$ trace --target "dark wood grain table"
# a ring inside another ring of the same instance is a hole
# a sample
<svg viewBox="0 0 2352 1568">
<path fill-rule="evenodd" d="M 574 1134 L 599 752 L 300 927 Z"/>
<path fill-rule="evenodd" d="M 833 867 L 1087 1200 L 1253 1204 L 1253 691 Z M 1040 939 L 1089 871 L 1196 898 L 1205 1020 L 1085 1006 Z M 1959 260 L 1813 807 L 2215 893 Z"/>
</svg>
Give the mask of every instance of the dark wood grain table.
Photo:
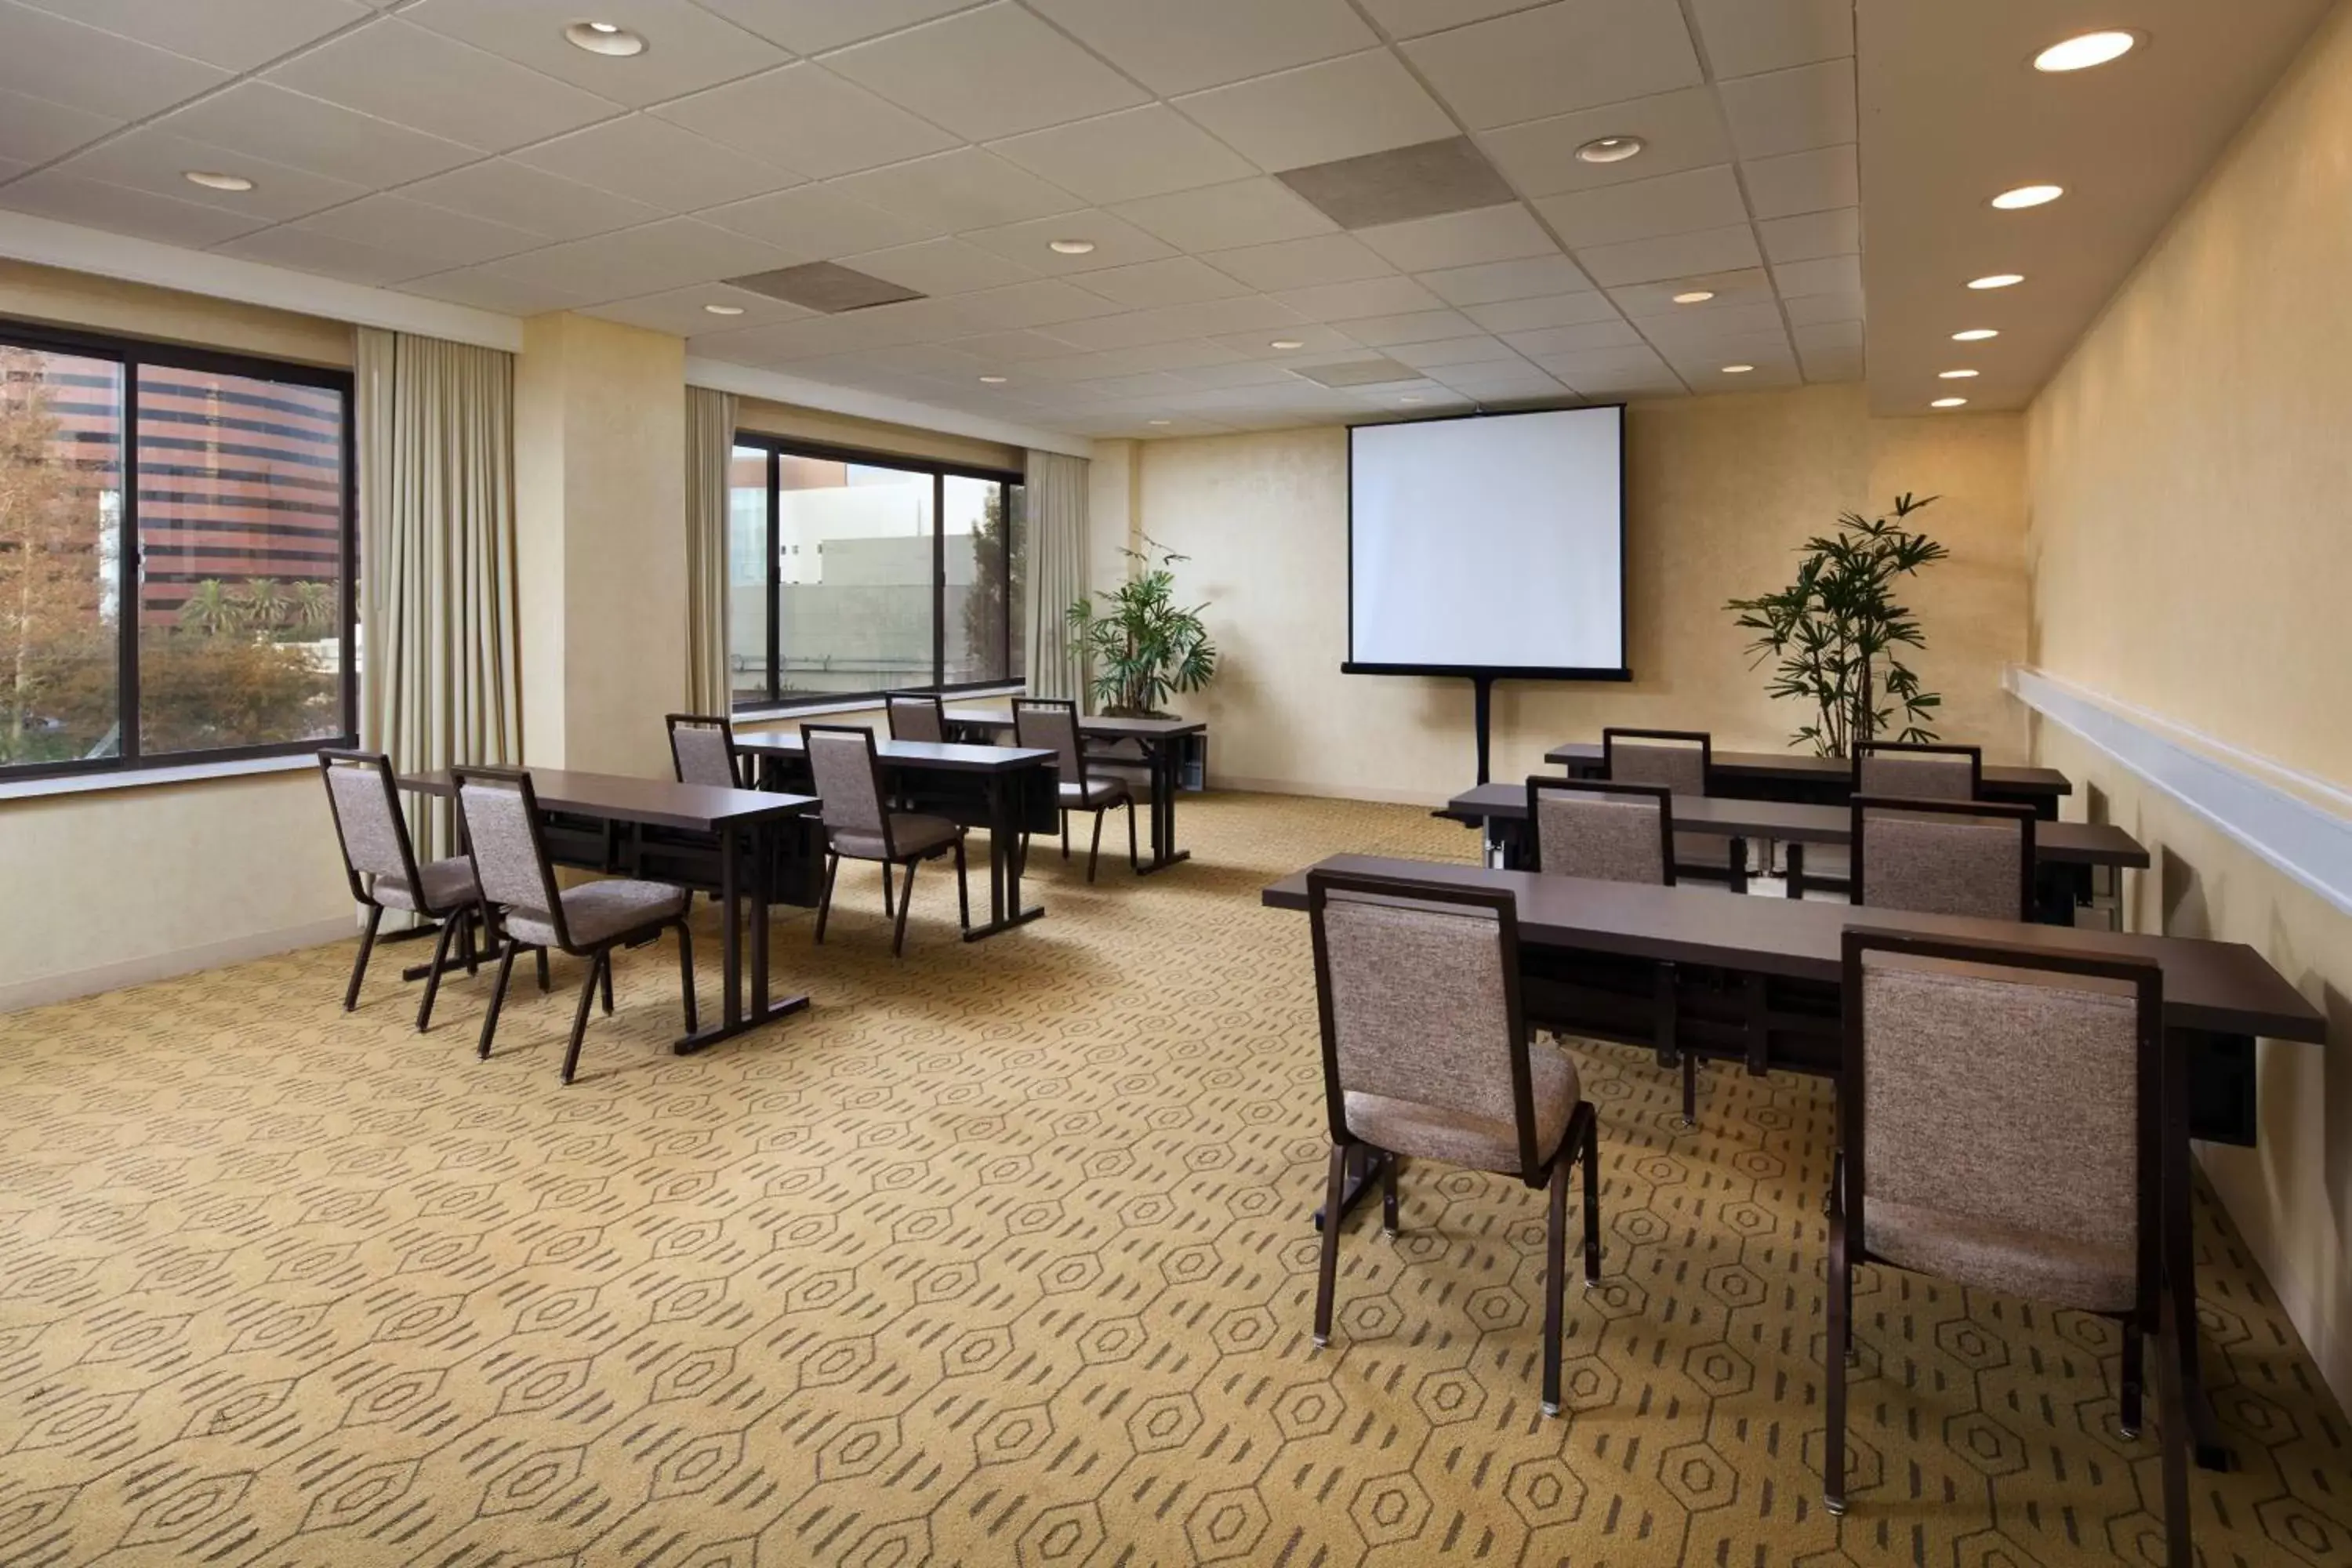
<svg viewBox="0 0 2352 1568">
<path fill-rule="evenodd" d="M 1711 754 L 1710 796 L 1822 805 L 1843 805 L 1851 795 L 1852 765 L 1849 760 L 1804 754 L 1714 750 Z M 1979 790 L 1985 799 L 2033 805 L 2041 817 L 2055 819 L 2058 799 L 2072 793 L 2072 783 L 2059 771 L 2043 767 L 1987 763 L 1982 768 Z M 1546 763 L 1564 767 L 1570 776 L 1598 776 L 1603 761 L 1601 742 L 1566 742 L 1545 752 Z"/>
<path fill-rule="evenodd" d="M 1190 858 L 1190 851 L 1177 849 L 1175 819 L 1186 742 L 1207 732 L 1206 721 L 1096 715 L 1079 718 L 1080 735 L 1096 740 L 1135 742 L 1142 751 L 1149 775 L 1149 825 L 1150 855 L 1139 870 L 1150 875 Z M 945 720 L 950 725 L 984 732 L 1007 733 L 1015 728 L 1010 710 L 968 707 L 946 710 Z"/>
</svg>

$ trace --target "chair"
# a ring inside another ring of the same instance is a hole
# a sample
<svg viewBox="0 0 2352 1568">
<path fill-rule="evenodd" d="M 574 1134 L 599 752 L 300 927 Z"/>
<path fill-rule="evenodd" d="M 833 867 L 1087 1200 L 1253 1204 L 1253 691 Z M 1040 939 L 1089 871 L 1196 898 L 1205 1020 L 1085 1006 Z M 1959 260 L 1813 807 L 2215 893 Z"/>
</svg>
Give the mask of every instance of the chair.
<svg viewBox="0 0 2352 1568">
<path fill-rule="evenodd" d="M 1976 800 L 1980 795 L 1982 767 L 1981 748 L 1970 745 L 1873 741 L 1858 742 L 1853 748 L 1852 794 L 1918 799 Z"/>
<path fill-rule="evenodd" d="M 381 752 L 321 748 L 318 754 L 353 899 L 367 910 L 360 947 L 347 986 L 343 1009 L 353 1011 L 385 909 L 410 912 L 438 921 L 440 928 L 417 1015 L 417 1031 L 426 1031 L 453 937 L 460 942 L 460 957 L 469 974 L 477 972 L 478 956 L 473 930 L 479 900 L 471 860 L 462 855 L 417 865 L 390 760 Z"/>
<path fill-rule="evenodd" d="M 2032 921 L 2034 902 L 2034 809 L 2025 805 L 1854 795 L 1851 800 L 1851 902 L 1870 907 L 2014 921 Z"/>
<path fill-rule="evenodd" d="M 483 903 L 499 907 L 506 938 L 477 1055 L 487 1060 L 515 957 L 520 949 L 554 950 L 589 960 L 560 1075 L 566 1086 L 573 1081 L 592 1000 L 601 987 L 604 1012 L 613 1013 L 611 964 L 614 947 L 649 943 L 666 929 L 676 931 L 686 1033 L 697 1028 L 691 934 L 687 921 L 688 890 L 669 884 L 622 879 L 599 879 L 559 890 L 544 843 L 540 811 L 529 773 L 512 769 L 455 769 L 458 804 Z"/>
<path fill-rule="evenodd" d="M 826 860 L 814 940 L 822 943 L 840 862 L 844 858 L 879 862 L 882 868 L 885 914 L 894 916 L 893 957 L 901 955 L 916 868 L 919 862 L 952 852 L 957 875 L 960 920 L 962 929 L 970 929 L 964 826 L 943 817 L 888 809 L 873 731 L 858 726 L 803 724 L 801 732 L 826 833 Z M 906 883 L 893 910 L 892 867 L 906 867 Z"/>
<path fill-rule="evenodd" d="M 1830 1233 L 1824 1500 L 1832 1514 L 1846 1513 L 1844 1454 L 1854 1265 L 1868 1261 L 2116 1319 L 2124 1331 L 2119 1427 L 2127 1439 L 2141 1428 L 2146 1336 L 2157 1336 L 2167 1563 L 2190 1564 L 2186 1436 L 2177 1335 L 2194 1330 L 2175 1321 L 2171 1294 L 2163 1288 L 2160 1217 L 2166 1172 L 2161 1116 L 2161 969 L 2154 965 L 1853 929 L 1843 938 L 1843 1065 L 1838 1101 L 1844 1173 L 1832 1191 Z"/>
<path fill-rule="evenodd" d="M 1070 700 L 1017 698 L 1012 703 L 1017 745 L 1057 753 L 1058 790 L 1064 859 L 1069 858 L 1068 816 L 1072 811 L 1090 811 L 1096 820 L 1087 868 L 1087 882 L 1095 881 L 1104 816 L 1112 807 L 1124 805 L 1128 814 L 1130 867 L 1140 873 L 1134 786 L 1126 777 L 1090 776 L 1075 702 Z"/>
<path fill-rule="evenodd" d="M 665 717 L 677 779 L 679 783 L 727 788 L 750 788 L 742 759 L 735 748 L 731 721 L 727 717 L 673 713 Z"/>
<path fill-rule="evenodd" d="M 1602 776 L 1612 782 L 1661 785 L 1676 794 L 1703 798 L 1709 793 L 1712 780 L 1712 742 L 1708 732 L 1606 726 L 1602 731 Z M 1675 854 L 1683 874 L 1708 880 L 1730 881 L 1730 839 L 1725 835 L 1682 832 L 1676 834 Z"/>
<path fill-rule="evenodd" d="M 892 740 L 944 744 L 947 736 L 943 700 L 936 693 L 898 693 L 886 695 L 886 713 Z"/>
<path fill-rule="evenodd" d="M 1559 1410 L 1562 1307 L 1570 1172 L 1579 1157 L 1584 1162 L 1583 1268 L 1588 1285 L 1599 1278 L 1597 1121 L 1570 1058 L 1549 1047 L 1532 1047 L 1521 1002 L 1517 910 L 1510 891 L 1316 870 L 1307 877 L 1328 1124 L 1331 1138 L 1314 1323 L 1315 1344 L 1329 1343 L 1344 1185 L 1352 1155 L 1364 1150 L 1381 1165 L 1384 1229 L 1398 1233 L 1398 1157 L 1426 1157 L 1476 1170 L 1514 1174 L 1530 1187 L 1549 1189 L 1542 1403 L 1547 1415 Z"/>
</svg>

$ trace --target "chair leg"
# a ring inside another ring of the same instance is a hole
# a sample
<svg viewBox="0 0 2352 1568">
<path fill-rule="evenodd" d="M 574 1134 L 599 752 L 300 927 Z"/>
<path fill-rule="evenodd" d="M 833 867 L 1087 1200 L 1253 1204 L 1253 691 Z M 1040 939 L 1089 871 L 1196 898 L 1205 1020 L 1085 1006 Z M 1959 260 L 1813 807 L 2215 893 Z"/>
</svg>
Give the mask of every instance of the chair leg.
<svg viewBox="0 0 2352 1568">
<path fill-rule="evenodd" d="M 1107 811 L 1098 808 L 1094 814 L 1094 825 L 1087 871 L 1087 883 L 1092 884 L 1096 879 L 1099 851 L 1099 842 Z"/>
<path fill-rule="evenodd" d="M 478 909 L 466 909 L 459 916 L 462 925 L 460 939 L 462 956 L 469 977 L 478 974 L 480 955 L 476 939 L 476 923 L 478 914 Z"/>
<path fill-rule="evenodd" d="M 2179 1335 L 2196 1331 L 2193 1323 L 2185 1326 L 2178 1321 L 2173 1295 L 2168 1289 L 2160 1292 L 2157 1349 L 2167 1568 L 2193 1568 L 2194 1557 L 2189 1521 L 2188 1436 L 2189 1424 L 2183 1394 Z"/>
<path fill-rule="evenodd" d="M 611 957 L 611 950 L 607 949 L 601 957 L 597 968 L 603 1013 L 608 1017 L 614 1014 L 613 983 Z"/>
<path fill-rule="evenodd" d="M 1383 1155 L 1381 1161 L 1383 1218 L 1383 1233 L 1392 1239 L 1401 1234 L 1399 1209 L 1399 1171 L 1402 1156 L 1390 1152 Z"/>
<path fill-rule="evenodd" d="M 960 834 L 955 842 L 954 858 L 958 892 L 960 926 L 969 931 L 971 925 L 965 837 Z"/>
<path fill-rule="evenodd" d="M 1141 871 L 1136 815 L 1136 803 L 1131 795 L 1127 803 L 1128 827 L 1129 841 L 1129 856 L 1131 870 L 1139 875 Z"/>
<path fill-rule="evenodd" d="M 1682 1129 L 1690 1130 L 1696 1128 L 1696 1110 L 1697 1060 L 1695 1051 L 1681 1050 L 1682 1107 L 1680 1121 Z"/>
<path fill-rule="evenodd" d="M 600 976 L 607 961 L 607 954 L 601 950 L 591 955 L 575 1010 L 575 1015 L 561 1074 L 561 1081 L 566 1086 L 573 1081 L 585 1028 Z"/>
<path fill-rule="evenodd" d="M 835 881 L 841 859 L 837 855 L 827 854 L 814 931 L 814 942 L 819 944 L 823 942 Z"/>
<path fill-rule="evenodd" d="M 419 1033 L 427 1031 L 443 967 L 453 939 L 453 934 L 460 921 L 456 916 L 443 921 L 436 941 L 417 1016 L 416 1027 Z"/>
<path fill-rule="evenodd" d="M 1348 1146 L 1335 1143 L 1330 1151 L 1321 1232 L 1318 1279 L 1313 1333 L 1314 1343 L 1318 1347 L 1328 1346 L 1335 1290 L 1338 1240 L 1341 1222 Z"/>
<path fill-rule="evenodd" d="M 485 1015 L 478 1045 L 478 1058 L 487 1060 L 490 1055 L 494 1033 L 509 981 L 517 949 L 509 940 L 503 947 L 492 992 Z"/>
<path fill-rule="evenodd" d="M 1584 1279 L 1588 1288 L 1601 1282 L 1601 1183 L 1596 1114 L 1588 1107 L 1583 1127 L 1581 1156 L 1585 1171 L 1583 1228 Z"/>
<path fill-rule="evenodd" d="M 691 931 L 687 921 L 683 917 L 675 923 L 678 948 L 681 991 L 686 1032 L 689 1037 L 697 1031 L 698 1024 Z"/>
<path fill-rule="evenodd" d="M 2143 1394 L 2145 1384 L 2145 1345 L 2148 1326 L 2137 1311 L 2123 1320 L 2124 1337 L 2122 1379 L 2118 1428 L 2119 1436 L 2127 1440 L 2139 1438 L 2143 1426 Z"/>
<path fill-rule="evenodd" d="M 892 952 L 894 958 L 902 956 L 907 917 L 911 906 L 911 898 L 918 861 L 910 860 L 906 865 L 906 880 L 899 898 L 895 922 Z M 886 861 L 883 868 L 886 890 L 889 883 L 891 868 Z"/>
<path fill-rule="evenodd" d="M 895 918 L 893 896 L 894 890 L 890 864 L 887 860 L 882 863 L 882 886 L 886 918 Z"/>
<path fill-rule="evenodd" d="M 344 1002 L 344 1009 L 347 1013 L 355 1009 L 359 994 L 376 938 L 383 913 L 380 906 L 369 905 L 357 955 L 348 984 Z"/>
<path fill-rule="evenodd" d="M 1066 861 L 1070 858 L 1069 831 L 1069 813 L 1065 810 L 1060 813 L 1061 833 L 1061 857 Z"/>
<path fill-rule="evenodd" d="M 1546 1258 L 1544 1338 L 1541 1407 L 1545 1416 L 1558 1416 L 1561 1406 L 1561 1374 L 1568 1194 L 1574 1150 L 1565 1145 L 1554 1155 L 1549 1184 Z"/>
<path fill-rule="evenodd" d="M 1831 1223 L 1827 1286 L 1829 1300 L 1828 1322 L 1824 1346 L 1826 1382 L 1826 1427 L 1823 1449 L 1824 1506 L 1831 1514 L 1843 1517 L 1848 1510 L 1845 1495 L 1845 1456 L 1848 1346 L 1850 1342 L 1852 1277 L 1848 1259 L 1845 1213 L 1841 1193 Z"/>
</svg>

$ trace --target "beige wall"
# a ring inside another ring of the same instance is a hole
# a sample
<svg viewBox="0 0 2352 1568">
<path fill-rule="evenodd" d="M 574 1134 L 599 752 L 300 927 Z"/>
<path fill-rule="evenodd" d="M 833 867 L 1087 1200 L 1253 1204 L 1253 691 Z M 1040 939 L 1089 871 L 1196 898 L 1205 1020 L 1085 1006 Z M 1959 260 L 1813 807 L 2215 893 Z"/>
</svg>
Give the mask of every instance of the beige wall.
<svg viewBox="0 0 2352 1568">
<path fill-rule="evenodd" d="M 1025 465 L 1025 451 L 1016 447 L 745 396 L 740 400 L 737 423 L 740 429 L 814 443 L 1002 470 L 1020 471 Z"/>
<path fill-rule="evenodd" d="M 340 368 L 349 368 L 354 362 L 355 332 L 347 323 L 0 258 L 0 316 Z"/>
<path fill-rule="evenodd" d="M 1784 584 L 1797 544 L 1849 509 L 1883 510 L 1899 489 L 1943 496 L 1922 520 L 1954 557 L 1926 571 L 1910 599 L 1928 628 L 1929 650 L 1916 661 L 1927 683 L 1946 694 L 1945 734 L 1981 742 L 1996 758 L 2023 755 L 2022 719 L 1999 686 L 2001 665 L 2021 656 L 2025 640 L 2021 422 L 2009 415 L 1885 420 L 1868 416 L 1861 387 L 1843 385 L 1635 405 L 1628 422 L 1629 684 L 1507 682 L 1496 689 L 1494 775 L 1510 778 L 1540 769 L 1546 748 L 1620 723 L 1709 729 L 1722 746 L 1780 747 L 1800 719 L 1791 705 L 1769 701 L 1722 601 Z M 1212 721 L 1213 771 L 1227 784 L 1417 801 L 1442 799 L 1475 777 L 1468 682 L 1339 674 L 1346 653 L 1346 431 L 1319 429 L 1146 443 L 1137 450 L 1135 527 L 1194 559 L 1179 568 L 1182 595 L 1210 601 L 1209 623 L 1225 660 L 1213 687 L 1177 706 Z"/>
<path fill-rule="evenodd" d="M 2050 673 L 2342 788 L 2352 788 L 2352 539 L 2345 498 L 2352 489 L 2352 318 L 2334 303 L 2351 271 L 2352 12 L 2338 10 L 2032 408 L 2029 430 L 2033 658 Z M 2045 724 L 2036 750 L 2104 795 L 2111 816 L 2140 833 L 2166 868 L 2144 879 L 2137 911 L 2143 927 L 2253 943 L 2335 1021 L 2328 1047 L 2263 1046 L 2260 1150 L 2207 1150 L 2204 1163 L 2339 1396 L 2352 1404 L 2352 921 L 2164 798 L 2149 798 L 2113 763 Z"/>
</svg>

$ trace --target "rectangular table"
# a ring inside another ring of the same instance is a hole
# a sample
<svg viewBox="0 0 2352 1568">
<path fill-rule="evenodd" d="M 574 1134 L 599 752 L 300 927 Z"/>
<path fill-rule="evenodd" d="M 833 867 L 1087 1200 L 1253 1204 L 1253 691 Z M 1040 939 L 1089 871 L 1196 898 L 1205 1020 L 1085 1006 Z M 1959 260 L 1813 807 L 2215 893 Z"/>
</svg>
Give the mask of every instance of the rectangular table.
<svg viewBox="0 0 2352 1568">
<path fill-rule="evenodd" d="M 2204 1103 L 2195 1057 L 2221 1043 L 2251 1053 L 2256 1037 L 2313 1044 L 2326 1040 L 2326 1018 L 2256 951 L 2243 944 L 1731 896 L 1714 889 L 1622 884 L 1495 868 L 1362 856 L 1339 856 L 1319 864 L 1326 869 L 1510 890 L 1518 913 L 1524 995 L 1530 1022 L 1566 1032 L 1646 1045 L 1654 1042 L 1654 963 L 1675 965 L 1677 1048 L 1743 1062 L 1752 1074 L 1786 1069 L 1836 1079 L 1842 1072 L 1843 932 L 1851 926 L 1997 942 L 2017 947 L 2152 961 L 2163 967 L 2166 1038 L 2164 1220 L 2168 1277 L 2184 1325 L 2196 1322 L 2188 1146 L 2216 1109 Z M 2188 1337 L 2182 1347 L 2200 1463 L 2226 1468 L 2229 1456 L 2199 1380 L 2197 1345 Z M 1306 873 L 1300 871 L 1266 887 L 1261 901 L 1271 908 L 1306 909 Z"/>
<path fill-rule="evenodd" d="M 1022 906 L 1023 833 L 1055 830 L 1059 825 L 1056 754 L 1047 750 L 889 740 L 877 735 L 877 758 L 892 785 L 938 795 L 924 805 L 955 819 L 987 826 L 990 837 L 990 920 L 965 931 L 965 941 L 980 941 L 1044 916 L 1042 905 Z M 809 780 L 802 736 L 795 731 L 737 731 L 736 750 L 759 761 L 763 787 Z M 977 812 L 969 809 L 974 784 L 980 792 Z"/>
<path fill-rule="evenodd" d="M 1850 760 L 1803 754 L 1716 750 L 1711 752 L 1711 796 L 1823 805 L 1844 805 L 1851 794 L 1852 765 Z M 1987 763 L 1981 771 L 1980 792 L 1984 799 L 2032 805 L 2044 819 L 2056 818 L 2058 799 L 2073 792 L 2071 783 L 2061 772 L 2044 767 Z M 1602 745 L 1597 742 L 1563 743 L 1545 752 L 1546 763 L 1565 767 L 1571 777 L 1598 776 L 1602 762 Z"/>
<path fill-rule="evenodd" d="M 571 770 L 531 769 L 530 777 L 540 809 L 553 821 L 547 840 L 551 858 L 601 871 L 616 869 L 610 827 L 657 828 L 709 842 L 706 855 L 674 854 L 661 879 L 716 893 L 722 908 L 724 990 L 720 1021 L 677 1040 L 673 1050 L 685 1056 L 808 1007 L 806 994 L 770 1001 L 769 909 L 774 899 L 775 827 L 814 813 L 821 804 L 812 796 L 722 788 Z M 451 773 L 439 771 L 400 776 L 402 789 L 452 797 L 457 788 Z M 745 967 L 750 970 L 751 999 L 747 1009 L 740 992 Z M 748 932 L 740 904 L 747 890 L 752 902 Z M 583 821 L 599 826 L 584 833 L 566 828 Z"/>
<path fill-rule="evenodd" d="M 1189 851 L 1175 848 L 1175 816 L 1186 745 L 1192 737 L 1206 735 L 1206 721 L 1094 715 L 1078 719 L 1081 735 L 1091 739 L 1136 742 L 1143 752 L 1150 778 L 1150 857 L 1139 869 L 1145 874 L 1156 873 L 1190 858 Z M 954 708 L 945 711 L 949 725 L 999 733 L 1010 731 L 1015 727 L 1010 710 L 984 708 Z"/>
</svg>

